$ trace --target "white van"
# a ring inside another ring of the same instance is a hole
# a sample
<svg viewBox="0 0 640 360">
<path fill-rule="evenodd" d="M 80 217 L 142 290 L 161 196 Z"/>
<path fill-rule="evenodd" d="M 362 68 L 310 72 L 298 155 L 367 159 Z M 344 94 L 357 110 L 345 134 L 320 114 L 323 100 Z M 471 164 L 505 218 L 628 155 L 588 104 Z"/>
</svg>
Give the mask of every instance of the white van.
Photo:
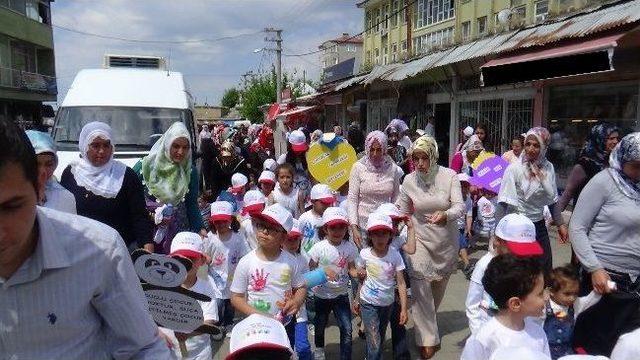
<svg viewBox="0 0 640 360">
<path fill-rule="evenodd" d="M 164 70 L 164 61 L 157 57 L 137 57 L 113 55 L 105 55 L 105 69 L 95 69 L 81 70 L 76 76 L 68 92 L 57 113 L 52 134 L 58 150 L 59 163 L 55 173 L 58 179 L 68 164 L 79 156 L 78 139 L 82 126 L 93 121 L 100 121 L 109 124 L 114 131 L 115 158 L 131 167 L 142 157 L 147 154 L 151 147 L 173 122 L 180 121 L 184 122 L 190 132 L 193 145 L 195 137 L 195 124 L 193 114 L 193 100 L 181 73 Z"/>
</svg>

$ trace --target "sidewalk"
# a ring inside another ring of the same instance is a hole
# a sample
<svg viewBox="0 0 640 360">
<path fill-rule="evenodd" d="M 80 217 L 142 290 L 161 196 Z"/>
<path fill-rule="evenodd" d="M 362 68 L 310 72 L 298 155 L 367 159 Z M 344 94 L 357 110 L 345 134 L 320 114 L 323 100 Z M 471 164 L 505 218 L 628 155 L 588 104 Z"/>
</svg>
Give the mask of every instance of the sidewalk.
<svg viewBox="0 0 640 360">
<path fill-rule="evenodd" d="M 460 356 L 465 341 L 469 334 L 464 304 L 467 292 L 468 282 L 460 270 L 451 276 L 443 302 L 438 313 L 438 321 L 442 343 L 442 347 L 433 360 L 458 360 Z M 332 316 L 330 318 L 330 324 L 327 329 L 325 350 L 327 359 L 339 359 L 339 331 Z M 570 245 L 559 245 L 556 239 L 556 231 L 553 227 L 550 232 L 554 261 L 554 267 L 568 262 L 570 258 Z M 354 321 L 354 334 L 352 359 L 365 359 L 364 340 L 357 338 L 357 329 Z M 413 323 L 409 314 L 410 321 L 407 326 L 408 331 L 407 335 L 410 349 L 412 353 L 411 359 L 419 359 L 416 349 L 414 338 Z M 228 352 L 228 338 L 222 343 L 213 343 L 221 347 L 213 358 L 217 360 L 223 360 Z M 384 359 L 393 359 L 391 348 L 390 332 L 388 329 L 384 355 Z M 475 251 L 470 257 L 475 261 L 486 253 L 486 245 L 484 250 Z M 313 337 L 310 335 L 310 341 L 313 347 Z"/>
</svg>

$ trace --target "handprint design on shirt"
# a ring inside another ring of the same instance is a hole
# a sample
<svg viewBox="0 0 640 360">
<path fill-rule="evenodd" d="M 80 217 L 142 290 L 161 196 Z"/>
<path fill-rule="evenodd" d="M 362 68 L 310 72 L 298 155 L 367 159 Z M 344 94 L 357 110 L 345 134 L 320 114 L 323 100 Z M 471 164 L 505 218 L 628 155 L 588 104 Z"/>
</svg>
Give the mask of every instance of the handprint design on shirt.
<svg viewBox="0 0 640 360">
<path fill-rule="evenodd" d="M 388 262 L 383 262 L 383 271 L 386 277 L 390 279 L 393 279 L 395 275 L 395 270 L 393 264 Z"/>
<path fill-rule="evenodd" d="M 383 269 L 378 265 L 374 263 L 367 263 L 366 268 L 367 274 L 370 276 L 374 277 L 379 278 L 382 273 L 383 273 Z"/>
<path fill-rule="evenodd" d="M 214 266 L 221 266 L 226 260 L 225 254 L 221 252 L 216 252 L 213 257 L 212 262 Z"/>
<path fill-rule="evenodd" d="M 291 279 L 291 270 L 288 268 L 287 268 L 283 270 L 280 276 L 279 283 L 282 285 L 288 285 Z"/>
<path fill-rule="evenodd" d="M 271 304 L 264 300 L 260 299 L 252 302 L 251 306 L 257 310 L 261 312 L 268 313 L 271 307 Z"/>
<path fill-rule="evenodd" d="M 301 231 L 303 236 L 302 245 L 302 247 L 306 253 L 308 253 L 314 244 L 313 241 L 315 230 L 312 224 L 308 223 L 304 223 L 304 224 Z"/>
<path fill-rule="evenodd" d="M 261 270 L 256 269 L 255 274 L 251 274 L 250 287 L 252 290 L 257 292 L 261 291 L 266 287 L 267 281 L 268 278 L 270 274 L 268 272 L 265 276 L 264 271 L 264 269 L 259 269 Z"/>
<path fill-rule="evenodd" d="M 343 254 L 345 253 L 340 253 L 336 264 L 339 268 L 343 269 L 347 267 L 348 261 L 348 257 Z"/>
</svg>

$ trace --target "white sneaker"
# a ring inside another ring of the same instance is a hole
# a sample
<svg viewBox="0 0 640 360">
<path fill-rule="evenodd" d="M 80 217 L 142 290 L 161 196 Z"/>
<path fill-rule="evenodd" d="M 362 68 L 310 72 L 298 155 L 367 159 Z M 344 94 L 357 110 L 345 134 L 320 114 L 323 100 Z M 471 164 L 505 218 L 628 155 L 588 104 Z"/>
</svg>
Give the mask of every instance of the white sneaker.
<svg viewBox="0 0 640 360">
<path fill-rule="evenodd" d="M 325 355 L 324 348 L 316 348 L 313 353 L 314 356 L 314 360 L 325 360 Z"/>
</svg>

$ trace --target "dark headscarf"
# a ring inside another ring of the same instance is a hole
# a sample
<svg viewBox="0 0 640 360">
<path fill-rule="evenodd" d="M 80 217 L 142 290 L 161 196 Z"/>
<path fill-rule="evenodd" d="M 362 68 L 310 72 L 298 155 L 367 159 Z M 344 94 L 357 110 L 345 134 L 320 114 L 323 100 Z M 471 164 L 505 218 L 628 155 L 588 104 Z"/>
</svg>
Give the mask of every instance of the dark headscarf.
<svg viewBox="0 0 640 360">
<path fill-rule="evenodd" d="M 608 166 L 608 155 L 605 148 L 608 137 L 614 132 L 619 132 L 618 127 L 612 124 L 606 123 L 601 123 L 592 127 L 587 140 L 580 154 L 579 159 L 579 163 L 585 163 L 599 172 Z"/>
</svg>

